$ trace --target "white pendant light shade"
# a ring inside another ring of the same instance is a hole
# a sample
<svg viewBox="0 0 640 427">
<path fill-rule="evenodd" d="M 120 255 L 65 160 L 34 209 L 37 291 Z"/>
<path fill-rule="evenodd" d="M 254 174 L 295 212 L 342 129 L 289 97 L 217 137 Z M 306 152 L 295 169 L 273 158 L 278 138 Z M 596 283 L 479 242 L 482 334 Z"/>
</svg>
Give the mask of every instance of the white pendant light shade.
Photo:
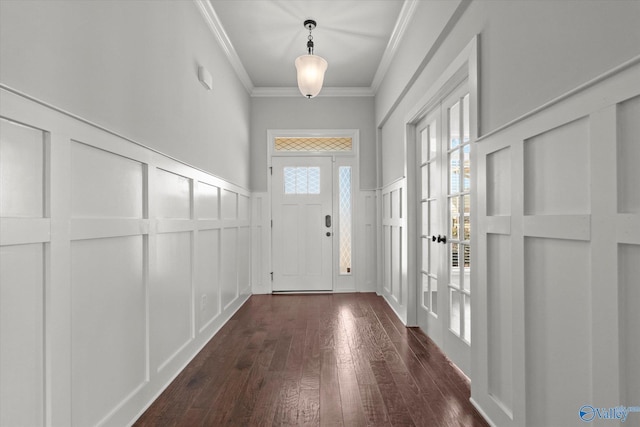
<svg viewBox="0 0 640 427">
<path fill-rule="evenodd" d="M 328 66 L 327 62 L 324 58 L 311 54 L 299 56 L 295 61 L 295 65 L 297 70 L 297 80 L 299 89 L 303 96 L 308 98 L 312 98 L 319 94 L 322 88 L 325 72 Z"/>
</svg>

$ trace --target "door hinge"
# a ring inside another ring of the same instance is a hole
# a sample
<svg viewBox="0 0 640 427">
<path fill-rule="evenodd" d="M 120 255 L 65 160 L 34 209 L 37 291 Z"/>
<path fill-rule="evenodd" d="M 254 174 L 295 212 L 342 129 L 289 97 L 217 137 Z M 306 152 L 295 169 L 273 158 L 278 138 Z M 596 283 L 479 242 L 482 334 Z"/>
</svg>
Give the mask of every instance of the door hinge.
<svg viewBox="0 0 640 427">
<path fill-rule="evenodd" d="M 273 220 L 270 221 L 271 225 L 271 228 L 273 228 Z"/>
<path fill-rule="evenodd" d="M 270 173 L 272 176 L 273 172 L 273 167 L 269 167 Z"/>
<path fill-rule="evenodd" d="M 270 271 L 271 281 L 273 281 L 273 274 L 275 273 L 271 272 Z"/>
</svg>

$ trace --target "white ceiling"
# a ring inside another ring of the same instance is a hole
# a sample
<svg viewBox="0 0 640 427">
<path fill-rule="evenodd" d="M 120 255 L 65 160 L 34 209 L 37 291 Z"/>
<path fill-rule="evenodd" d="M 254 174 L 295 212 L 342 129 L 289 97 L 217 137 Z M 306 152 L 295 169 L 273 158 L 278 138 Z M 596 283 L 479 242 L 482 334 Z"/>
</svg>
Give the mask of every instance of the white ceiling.
<svg viewBox="0 0 640 427">
<path fill-rule="evenodd" d="M 295 58 L 306 53 L 308 31 L 302 26 L 305 19 L 317 20 L 317 27 L 313 32 L 316 54 L 325 58 L 329 65 L 325 76 L 324 87 L 340 90 L 362 90 L 372 93 L 376 90 L 392 57 L 394 50 L 415 7 L 416 0 L 210 0 L 201 3 L 201 9 L 208 18 L 214 32 L 225 46 L 232 63 L 250 92 L 265 90 L 275 91 L 296 87 Z"/>
</svg>

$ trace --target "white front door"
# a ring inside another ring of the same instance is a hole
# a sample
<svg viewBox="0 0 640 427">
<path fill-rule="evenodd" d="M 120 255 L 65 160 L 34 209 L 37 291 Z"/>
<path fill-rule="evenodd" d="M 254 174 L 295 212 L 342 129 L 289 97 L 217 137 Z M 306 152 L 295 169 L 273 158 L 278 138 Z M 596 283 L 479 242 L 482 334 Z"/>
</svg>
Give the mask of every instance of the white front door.
<svg viewBox="0 0 640 427">
<path fill-rule="evenodd" d="M 333 291 L 333 268 L 332 257 L 333 235 L 332 198 L 332 157 L 273 157 L 272 199 L 273 291 Z"/>
<path fill-rule="evenodd" d="M 464 84 L 452 93 L 417 126 L 418 168 L 421 178 L 419 188 L 421 227 L 421 257 L 419 263 L 421 282 L 419 290 L 418 323 L 460 369 L 468 375 L 470 366 L 471 320 L 471 287 L 470 274 L 471 262 L 470 251 L 471 147 L 469 127 L 469 95 Z"/>
</svg>

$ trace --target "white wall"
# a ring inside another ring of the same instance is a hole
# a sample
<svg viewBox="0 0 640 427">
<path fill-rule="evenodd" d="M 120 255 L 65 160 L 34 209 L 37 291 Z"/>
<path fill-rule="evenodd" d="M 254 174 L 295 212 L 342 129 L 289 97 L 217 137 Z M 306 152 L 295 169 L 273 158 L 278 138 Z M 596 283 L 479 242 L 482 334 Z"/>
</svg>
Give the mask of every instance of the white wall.
<svg viewBox="0 0 640 427">
<path fill-rule="evenodd" d="M 251 99 L 251 190 L 258 192 L 267 191 L 267 129 L 359 129 L 360 181 L 360 189 L 376 189 L 376 155 L 374 115 L 374 101 L 372 97 L 325 97 L 319 96 L 311 100 L 301 97 L 255 97 Z"/>
<path fill-rule="evenodd" d="M 460 17 L 456 17 L 456 10 L 441 4 L 450 2 L 419 2 L 414 18 L 376 98 L 376 126 L 382 127 L 382 185 L 386 185 L 401 177 L 404 173 L 403 119 L 448 65 L 476 34 L 480 34 L 479 63 L 479 135 L 485 134 L 524 114 L 640 53 L 640 3 L 632 0 L 606 1 L 564 1 L 472 1 L 468 6 L 461 2 L 457 10 L 464 10 Z M 452 15 L 457 21 L 453 30 L 439 23 L 447 35 L 435 52 L 425 52 L 435 37 L 432 25 L 423 25 L 435 16 L 447 21 Z M 424 59 L 427 53 L 430 57 L 417 76 L 412 75 L 420 64 L 415 55 Z"/>
<path fill-rule="evenodd" d="M 0 4 L 0 83 L 91 121 L 108 129 L 243 187 L 249 188 L 249 97 L 193 2 L 162 0 L 138 1 L 24 1 L 2 0 Z M 197 78 L 198 65 L 204 65 L 213 77 L 213 91 L 206 91 Z"/>
</svg>

